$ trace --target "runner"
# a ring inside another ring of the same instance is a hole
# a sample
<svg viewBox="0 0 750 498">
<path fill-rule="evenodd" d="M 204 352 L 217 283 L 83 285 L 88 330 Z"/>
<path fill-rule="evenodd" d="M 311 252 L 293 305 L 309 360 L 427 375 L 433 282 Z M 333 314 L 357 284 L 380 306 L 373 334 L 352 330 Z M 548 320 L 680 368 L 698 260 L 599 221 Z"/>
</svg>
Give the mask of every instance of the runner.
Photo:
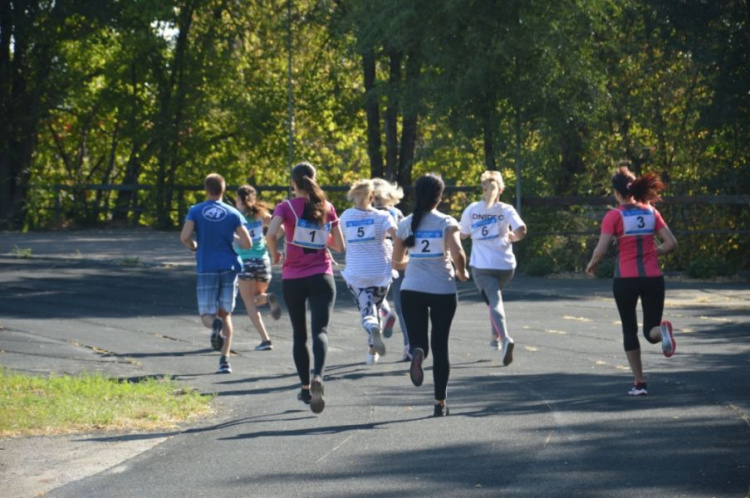
<svg viewBox="0 0 750 498">
<path fill-rule="evenodd" d="M 444 187 L 442 179 L 433 173 L 419 177 L 415 184 L 415 207 L 413 213 L 400 223 L 394 240 L 393 265 L 396 269 L 406 268 L 401 294 L 403 311 L 413 355 L 410 368 L 410 376 L 414 386 L 420 386 L 424 379 L 423 362 L 432 348 L 435 403 L 434 417 L 448 416 L 449 412 L 446 402 L 448 381 L 450 372 L 449 339 L 451 325 L 457 306 L 458 299 L 455 278 L 465 282 L 469 277 L 466 267 L 466 258 L 459 239 L 459 224 L 455 219 L 437 211 Z M 408 267 L 405 258 L 407 247 L 410 251 Z M 432 337 L 428 337 L 428 329 L 431 325 Z"/>
<path fill-rule="evenodd" d="M 314 413 L 322 412 L 325 405 L 324 399 L 323 378 L 328 342 L 327 329 L 336 295 L 331 257 L 327 247 L 343 252 L 345 246 L 335 209 L 326 199 L 324 193 L 315 180 L 316 170 L 310 163 L 302 162 L 294 167 L 291 174 L 291 184 L 294 197 L 276 205 L 266 238 L 269 253 L 273 255 L 275 265 L 280 263 L 283 254 L 277 249 L 279 231 L 283 225 L 286 236 L 286 253 L 282 269 L 283 294 L 293 331 L 293 357 L 302 386 L 297 398 L 309 405 Z M 311 314 L 311 329 L 314 364 L 311 381 L 310 356 L 307 344 L 306 306 L 308 302 Z"/>
<path fill-rule="evenodd" d="M 502 293 L 503 289 L 513 277 L 516 265 L 512 244 L 523 239 L 527 230 L 524 223 L 513 206 L 499 201 L 499 197 L 506 187 L 499 171 L 485 171 L 480 177 L 483 193 L 483 200 L 470 204 L 464 211 L 461 217 L 461 238 L 466 239 L 470 237 L 472 241 L 470 264 L 474 281 L 489 309 L 490 322 L 492 326 L 490 346 L 501 351 L 501 358 L 503 365 L 508 366 L 513 360 L 514 341 L 508 333 Z"/>
<path fill-rule="evenodd" d="M 212 173 L 205 178 L 204 184 L 207 200 L 190 207 L 180 237 L 181 242 L 192 251 L 196 252 L 197 270 L 197 293 L 199 313 L 203 324 L 212 329 L 211 344 L 214 349 L 221 351 L 218 373 L 231 373 L 231 367 L 228 359 L 231 349 L 233 330 L 231 315 L 234 308 L 237 289 L 237 276 L 242 267 L 242 262 L 233 248 L 234 235 L 238 235 L 240 248 L 249 249 L 253 246 L 249 234 L 243 223 L 243 217 L 235 208 L 222 202 L 226 186 L 224 178 L 220 174 Z"/>
<path fill-rule="evenodd" d="M 622 164 L 611 180 L 615 198 L 620 205 L 606 214 L 602 222 L 600 238 L 586 269 L 589 275 L 594 276 L 596 269 L 614 239 L 617 243 L 617 256 L 613 285 L 613 292 L 622 324 L 624 347 L 629 364 L 634 376 L 634 383 L 628 394 L 634 396 L 649 394 L 642 367 L 640 345 L 638 337 L 637 304 L 640 297 L 643 314 L 643 335 L 648 342 L 654 344 L 661 341 L 664 356 L 671 357 L 676 349 L 672 324 L 668 321 L 662 321 L 665 296 L 665 284 L 658 257 L 675 250 L 677 241 L 660 214 L 650 203 L 661 200 L 657 193 L 665 188 L 658 175 L 649 172 L 636 179 L 626 164 Z M 658 235 L 662 243 L 657 245 L 654 234 Z"/>
<path fill-rule="evenodd" d="M 383 320 L 383 337 L 390 338 L 393 332 L 393 328 L 397 317 L 401 329 L 403 340 L 403 351 L 399 361 L 411 361 L 411 356 L 408 335 L 401 307 L 400 290 L 404 275 L 404 270 L 393 270 L 393 280 L 390 287 L 390 291 L 394 305 L 392 309 L 386 297 L 381 308 L 381 316 Z M 404 218 L 403 213 L 396 206 L 403 197 L 403 190 L 395 184 L 390 183 L 383 179 L 373 179 L 375 197 L 373 205 L 376 209 L 384 210 L 388 212 L 394 220 L 397 226 Z M 386 248 L 390 259 L 392 252 L 392 237 L 386 237 L 387 244 Z"/>
<path fill-rule="evenodd" d="M 393 276 L 391 264 L 392 245 L 387 239 L 395 234 L 396 224 L 390 214 L 373 208 L 374 189 L 372 180 L 360 180 L 351 187 L 347 195 L 348 200 L 353 201 L 356 207 L 348 209 L 341 215 L 340 222 L 347 246 L 346 265 L 342 274 L 361 314 L 361 323 L 368 336 L 369 349 L 366 358 L 366 364 L 373 365 L 377 363 L 380 356 L 386 355 L 386 349 L 381 336 L 380 312 Z"/>
<path fill-rule="evenodd" d="M 239 276 L 239 291 L 245 305 L 248 316 L 261 337 L 261 343 L 255 347 L 255 351 L 268 351 L 273 349 L 273 344 L 268 334 L 257 306 L 268 304 L 273 319 L 278 320 L 281 316 L 281 309 L 277 298 L 275 294 L 267 290 L 272 277 L 270 260 L 263 235 L 263 229 L 268 226 L 271 216 L 265 203 L 257 200 L 256 189 L 248 185 L 243 185 L 237 189 L 236 207 L 245 217 L 245 224 L 253 243 L 253 247 L 248 250 L 237 248 L 237 252 L 243 261 L 243 269 Z"/>
</svg>

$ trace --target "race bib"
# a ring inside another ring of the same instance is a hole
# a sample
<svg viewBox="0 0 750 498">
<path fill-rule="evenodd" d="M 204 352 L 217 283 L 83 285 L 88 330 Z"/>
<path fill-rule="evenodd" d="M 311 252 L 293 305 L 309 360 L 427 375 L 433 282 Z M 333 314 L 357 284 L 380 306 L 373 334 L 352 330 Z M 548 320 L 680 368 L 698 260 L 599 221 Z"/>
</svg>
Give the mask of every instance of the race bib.
<svg viewBox="0 0 750 498">
<path fill-rule="evenodd" d="M 362 219 L 364 220 L 346 221 L 344 229 L 347 243 L 360 243 L 375 240 L 375 219 Z"/>
<path fill-rule="evenodd" d="M 328 237 L 331 229 L 331 224 L 327 223 L 322 226 L 314 222 L 298 218 L 296 221 L 292 244 L 306 248 L 317 249 L 325 249 L 327 244 Z"/>
<path fill-rule="evenodd" d="M 493 217 L 475 222 L 471 226 L 471 238 L 474 240 L 487 240 L 496 238 L 500 236 L 500 224 L 498 218 Z"/>
<path fill-rule="evenodd" d="M 258 244 L 261 241 L 263 233 L 263 222 L 259 220 L 246 223 L 245 226 L 249 233 L 251 239 L 254 245 Z"/>
<path fill-rule="evenodd" d="M 644 209 L 625 210 L 621 212 L 623 221 L 624 235 L 629 236 L 652 234 L 655 229 L 655 223 L 656 219 L 653 211 Z"/>
<path fill-rule="evenodd" d="M 444 239 L 442 230 L 419 230 L 414 233 L 415 242 L 415 246 L 411 248 L 409 254 L 411 258 L 440 258 L 444 257 Z"/>
</svg>

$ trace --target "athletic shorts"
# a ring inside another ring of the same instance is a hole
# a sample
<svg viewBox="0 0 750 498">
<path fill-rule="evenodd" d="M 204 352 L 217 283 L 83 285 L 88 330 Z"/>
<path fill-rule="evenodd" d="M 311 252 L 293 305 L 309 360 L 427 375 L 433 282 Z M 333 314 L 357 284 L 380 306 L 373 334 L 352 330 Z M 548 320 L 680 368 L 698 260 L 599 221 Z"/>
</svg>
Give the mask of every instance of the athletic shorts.
<svg viewBox="0 0 750 498">
<path fill-rule="evenodd" d="M 244 280 L 254 280 L 260 282 L 270 282 L 272 276 L 270 259 L 266 258 L 252 258 L 254 259 L 243 260 L 243 267 L 242 271 L 239 275 L 239 279 Z"/>
<path fill-rule="evenodd" d="M 237 273 L 233 269 L 213 272 L 201 273 L 197 274 L 197 295 L 199 315 L 216 315 L 219 309 L 231 313 L 235 306 L 235 301 L 238 288 L 237 283 Z"/>
</svg>

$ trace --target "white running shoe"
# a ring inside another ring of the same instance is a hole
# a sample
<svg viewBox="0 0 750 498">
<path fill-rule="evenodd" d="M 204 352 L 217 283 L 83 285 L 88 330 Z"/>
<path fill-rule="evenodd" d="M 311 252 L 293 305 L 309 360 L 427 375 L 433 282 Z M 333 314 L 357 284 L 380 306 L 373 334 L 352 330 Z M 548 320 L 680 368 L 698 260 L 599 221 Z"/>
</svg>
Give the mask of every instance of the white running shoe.
<svg viewBox="0 0 750 498">
<path fill-rule="evenodd" d="M 400 359 L 399 362 L 407 362 L 411 361 L 412 356 L 410 352 L 410 346 L 405 346 L 404 350 Z"/>
<path fill-rule="evenodd" d="M 378 363 L 379 359 L 379 354 L 376 352 L 368 351 L 366 359 L 366 364 L 369 365 L 374 365 Z"/>
<path fill-rule="evenodd" d="M 493 336 L 493 337 L 490 343 L 490 347 L 495 350 L 501 350 L 502 344 L 501 346 L 501 342 L 497 336 Z"/>
<path fill-rule="evenodd" d="M 662 340 L 662 347 L 663 353 L 665 357 L 669 358 L 674 355 L 676 348 L 676 343 L 673 336 L 673 328 L 671 322 L 667 321 L 662 321 L 660 327 L 661 334 Z"/>
<path fill-rule="evenodd" d="M 512 338 L 506 336 L 506 337 L 502 342 L 501 356 L 504 367 L 512 363 L 513 359 L 514 342 Z"/>
<path fill-rule="evenodd" d="M 383 343 L 380 327 L 378 324 L 369 324 L 368 329 L 372 338 L 372 344 L 376 352 L 381 356 L 385 356 L 386 352 L 384 341 Z"/>
</svg>

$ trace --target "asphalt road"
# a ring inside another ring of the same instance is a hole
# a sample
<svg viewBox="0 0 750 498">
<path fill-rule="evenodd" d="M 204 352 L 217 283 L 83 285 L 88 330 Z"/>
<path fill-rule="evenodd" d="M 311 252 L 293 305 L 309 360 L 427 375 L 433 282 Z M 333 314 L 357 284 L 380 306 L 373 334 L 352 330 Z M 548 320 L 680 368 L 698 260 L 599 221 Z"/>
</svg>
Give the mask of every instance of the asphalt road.
<svg viewBox="0 0 750 498">
<path fill-rule="evenodd" d="M 167 375 L 204 392 L 217 393 L 217 416 L 173 431 L 154 434 L 95 433 L 63 438 L 83 454 L 139 443 L 141 450 L 125 452 L 94 473 L 43 479 L 40 470 L 15 489 L 20 471 L 0 455 L 0 487 L 53 497 L 105 496 L 120 497 L 277 496 L 282 497 L 489 496 L 750 496 L 750 290 L 746 282 L 704 283 L 668 279 L 666 316 L 675 326 L 677 355 L 664 359 L 659 347 L 642 343 L 650 396 L 628 398 L 631 377 L 622 348 L 619 320 L 610 292 L 611 281 L 579 278 L 543 279 L 517 276 L 505 294 L 510 330 L 517 343 L 512 365 L 503 368 L 497 352 L 490 349 L 488 316 L 471 283 L 463 284 L 451 338 L 452 367 L 448 398 L 450 417 L 432 419 L 432 374 L 428 357 L 424 386 L 412 387 L 405 364 L 396 362 L 402 346 L 399 329 L 385 342 L 390 351 L 377 366 L 365 366 L 366 338 L 351 299 L 341 283 L 330 332 L 325 411 L 316 416 L 297 400 L 298 382 L 291 356 L 291 332 L 286 314 L 277 322 L 265 317 L 276 350 L 255 353 L 258 338 L 240 304 L 235 314 L 236 336 L 232 375 L 213 374 L 219 362 L 196 313 L 193 265 L 174 233 L 132 231 L 0 235 L 0 366 L 31 373 L 98 371 L 126 378 Z M 45 461 L 45 451 L 53 451 L 62 438 L 30 438 L 0 443 L 29 460 Z M 31 259 L 17 257 L 23 248 L 31 248 Z M 281 290 L 277 268 L 272 289 Z"/>
</svg>

